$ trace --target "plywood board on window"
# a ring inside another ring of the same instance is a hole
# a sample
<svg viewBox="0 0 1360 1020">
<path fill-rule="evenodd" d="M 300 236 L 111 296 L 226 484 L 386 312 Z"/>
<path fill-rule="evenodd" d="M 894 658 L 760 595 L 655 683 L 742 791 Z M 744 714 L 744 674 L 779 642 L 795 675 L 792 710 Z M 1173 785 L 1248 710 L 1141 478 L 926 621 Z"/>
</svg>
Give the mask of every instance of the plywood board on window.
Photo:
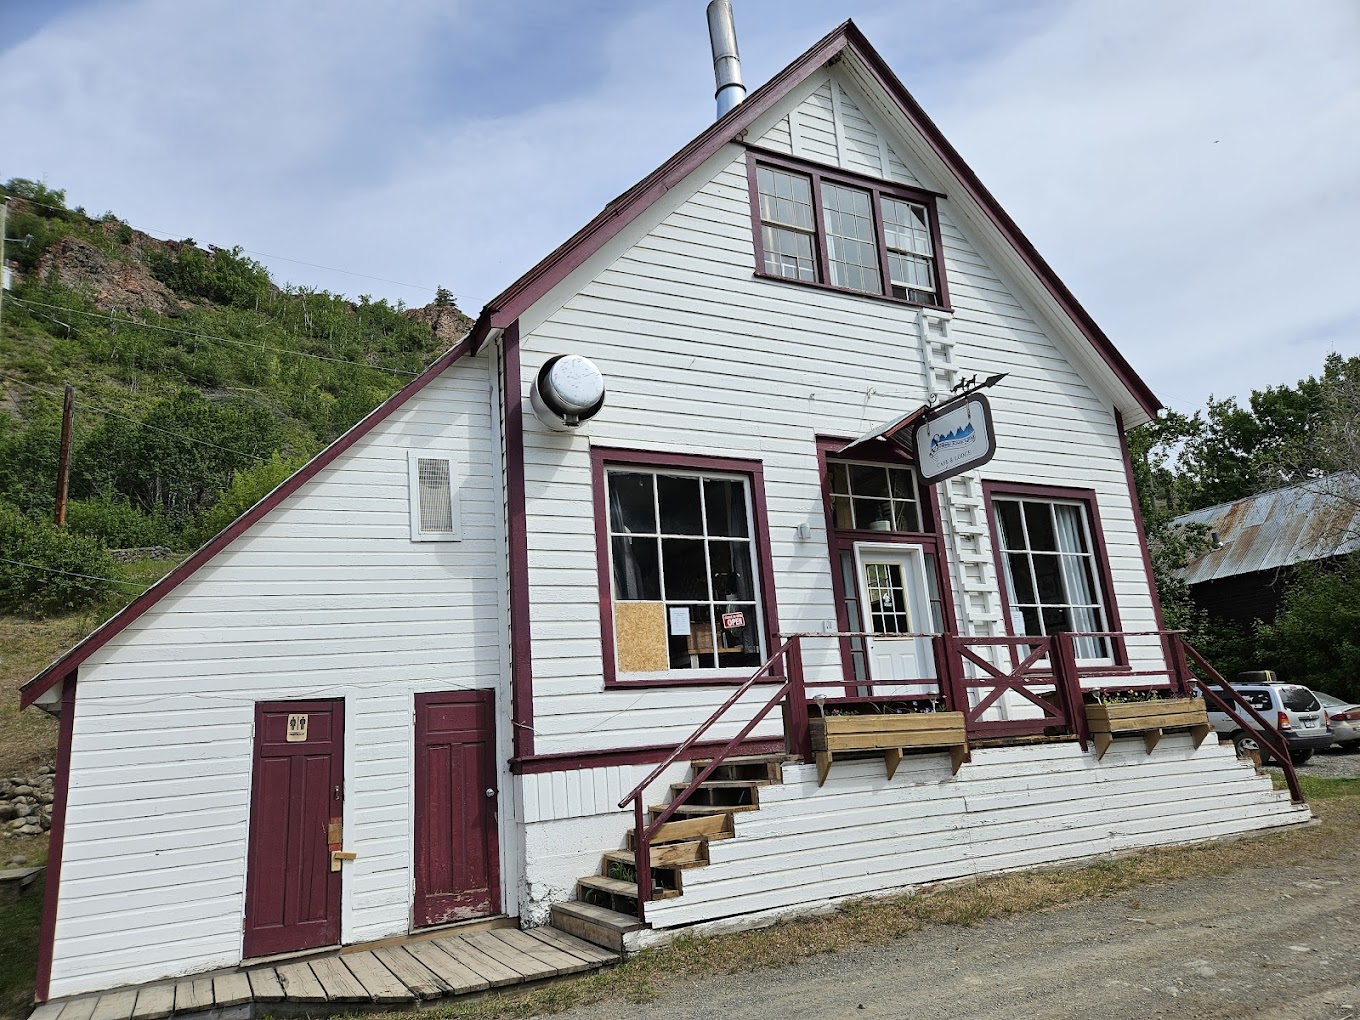
<svg viewBox="0 0 1360 1020">
<path fill-rule="evenodd" d="M 620 672 L 636 672 L 665 670 L 669 668 L 669 660 L 664 607 L 662 602 L 620 602 L 615 604 L 615 633 L 617 649 L 617 667 Z"/>
</svg>

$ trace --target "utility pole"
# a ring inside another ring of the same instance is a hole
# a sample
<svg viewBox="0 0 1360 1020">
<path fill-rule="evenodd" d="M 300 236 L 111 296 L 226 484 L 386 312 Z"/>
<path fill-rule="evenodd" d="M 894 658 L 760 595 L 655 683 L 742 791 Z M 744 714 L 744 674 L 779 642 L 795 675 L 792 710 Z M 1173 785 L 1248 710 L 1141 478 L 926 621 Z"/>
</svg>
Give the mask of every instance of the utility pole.
<svg viewBox="0 0 1360 1020">
<path fill-rule="evenodd" d="M 59 527 L 64 527 L 67 509 L 74 400 L 74 387 L 67 383 L 65 388 L 56 495 L 55 524 Z"/>
<path fill-rule="evenodd" d="M 3 336 L 3 317 L 2 319 L 4 286 L 7 275 L 7 266 L 5 258 L 5 243 L 7 219 L 8 195 L 0 203 L 0 336 Z"/>
</svg>

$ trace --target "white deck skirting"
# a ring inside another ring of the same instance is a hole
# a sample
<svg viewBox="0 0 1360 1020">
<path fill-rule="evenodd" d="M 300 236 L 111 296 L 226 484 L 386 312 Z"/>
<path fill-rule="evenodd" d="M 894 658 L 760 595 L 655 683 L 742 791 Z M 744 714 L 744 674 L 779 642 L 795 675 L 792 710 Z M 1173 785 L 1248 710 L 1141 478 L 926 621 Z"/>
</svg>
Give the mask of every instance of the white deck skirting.
<svg viewBox="0 0 1360 1020">
<path fill-rule="evenodd" d="M 1171 734 L 1149 755 L 1139 739 L 1117 740 L 1101 762 L 1074 743 L 982 749 L 951 778 L 947 754 L 905 758 L 892 781 L 886 780 L 881 759 L 835 763 L 824 787 L 817 786 L 815 765 L 786 765 L 783 785 L 761 789 L 759 811 L 736 815 L 736 838 L 710 844 L 710 864 L 685 872 L 683 896 L 650 904 L 646 915 L 654 930 L 634 934 L 638 944 L 665 938 L 665 930 L 733 918 L 729 927 L 755 926 L 800 908 L 810 910 L 834 900 L 907 889 L 934 882 L 1052 864 L 1145 847 L 1205 840 L 1310 821 L 1310 809 L 1290 804 L 1287 792 L 1273 790 L 1270 779 L 1235 758 L 1232 747 L 1208 740 L 1196 751 L 1188 734 Z"/>
</svg>

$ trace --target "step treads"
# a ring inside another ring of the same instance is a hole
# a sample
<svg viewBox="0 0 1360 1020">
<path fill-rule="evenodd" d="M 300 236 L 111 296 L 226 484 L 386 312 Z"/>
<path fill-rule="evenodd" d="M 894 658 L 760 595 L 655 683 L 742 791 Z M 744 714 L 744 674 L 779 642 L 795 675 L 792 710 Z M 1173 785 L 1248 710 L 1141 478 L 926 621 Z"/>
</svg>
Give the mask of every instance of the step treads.
<svg viewBox="0 0 1360 1020">
<path fill-rule="evenodd" d="M 620 934 L 635 931 L 649 926 L 633 915 L 611 910 L 581 901 L 565 901 L 552 904 L 551 908 L 553 912 L 576 917 Z"/>
<path fill-rule="evenodd" d="M 724 834 L 731 834 L 733 825 L 732 814 L 724 812 L 720 814 L 706 814 L 666 822 L 659 827 L 652 837 L 651 842 L 655 844 L 694 840 L 696 837 L 719 838 Z M 635 831 L 629 830 L 628 837 L 630 848 L 634 848 Z"/>
<path fill-rule="evenodd" d="M 749 812 L 758 810 L 758 805 L 750 804 L 722 805 L 694 804 L 686 803 L 675 807 L 672 817 L 680 816 L 684 817 L 704 815 L 718 815 L 734 813 Z M 651 805 L 648 810 L 654 815 L 659 815 L 668 809 L 671 805 Z"/>
<path fill-rule="evenodd" d="M 709 778 L 699 785 L 698 790 L 713 788 L 722 789 L 742 789 L 773 785 L 772 779 L 713 779 Z M 673 790 L 682 791 L 688 787 L 688 783 L 678 782 L 670 785 Z"/>
<path fill-rule="evenodd" d="M 617 897 L 621 897 L 636 900 L 638 891 L 636 882 L 620 880 L 597 875 L 584 877 L 578 880 L 578 885 L 589 889 L 593 889 Z M 659 899 L 672 898 L 681 894 L 678 890 L 654 888 L 652 899 Z"/>
<path fill-rule="evenodd" d="M 653 869 L 662 868 L 683 868 L 699 866 L 708 863 L 703 840 L 691 841 L 654 845 L 651 850 L 651 862 Z M 607 852 L 604 860 L 636 867 L 636 855 L 631 849 Z"/>
</svg>

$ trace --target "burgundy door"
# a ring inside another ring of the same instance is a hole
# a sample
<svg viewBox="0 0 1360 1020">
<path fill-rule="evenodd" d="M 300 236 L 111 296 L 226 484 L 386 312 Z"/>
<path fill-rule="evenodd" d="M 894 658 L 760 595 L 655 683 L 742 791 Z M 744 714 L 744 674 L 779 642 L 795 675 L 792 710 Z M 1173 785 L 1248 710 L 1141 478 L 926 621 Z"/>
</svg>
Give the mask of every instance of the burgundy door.
<svg viewBox="0 0 1360 1020">
<path fill-rule="evenodd" d="M 497 815 L 494 695 L 491 690 L 417 695 L 415 701 L 415 857 L 416 861 L 414 923 L 417 928 L 500 913 Z"/>
<path fill-rule="evenodd" d="M 330 869 L 330 843 L 340 843 L 343 787 L 343 700 L 257 703 L 256 712 L 243 956 L 250 958 L 338 944 L 340 940 L 341 873 Z"/>
</svg>

